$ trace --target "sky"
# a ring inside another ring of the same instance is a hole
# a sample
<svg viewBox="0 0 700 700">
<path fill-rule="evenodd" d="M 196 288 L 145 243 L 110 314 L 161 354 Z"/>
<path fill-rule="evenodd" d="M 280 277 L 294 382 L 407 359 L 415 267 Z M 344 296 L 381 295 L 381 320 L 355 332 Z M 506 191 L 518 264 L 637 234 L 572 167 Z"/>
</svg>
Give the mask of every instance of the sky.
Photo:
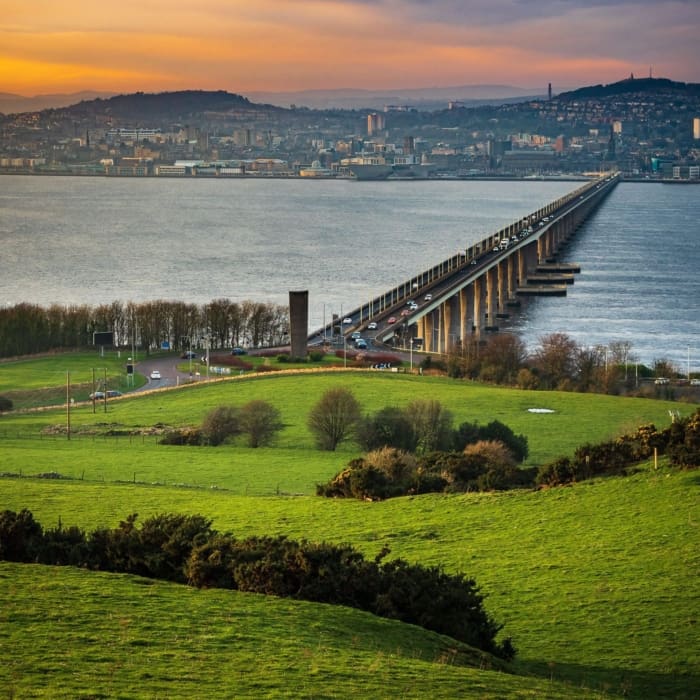
<svg viewBox="0 0 700 700">
<path fill-rule="evenodd" d="M 0 0 L 0 91 L 28 96 L 94 90 L 114 92 L 156 92 L 185 89 L 224 90 L 241 94 L 254 91 L 290 91 L 314 89 L 397 89 L 475 85 L 510 85 L 524 88 L 554 86 L 576 87 L 650 75 L 700 83 L 700 0 L 118 0 Z"/>
</svg>

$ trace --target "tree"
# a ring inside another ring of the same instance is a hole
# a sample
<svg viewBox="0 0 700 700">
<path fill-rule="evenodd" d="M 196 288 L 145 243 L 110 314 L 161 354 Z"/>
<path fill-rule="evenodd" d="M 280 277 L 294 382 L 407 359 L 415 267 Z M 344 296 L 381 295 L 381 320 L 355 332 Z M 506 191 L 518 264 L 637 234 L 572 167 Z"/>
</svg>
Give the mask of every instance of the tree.
<svg viewBox="0 0 700 700">
<path fill-rule="evenodd" d="M 335 451 L 338 445 L 354 435 L 357 424 L 360 419 L 360 405 L 350 390 L 342 388 L 336 388 L 327 390 L 319 401 L 312 409 L 308 418 L 308 425 L 315 438 L 317 446 L 321 449 Z"/>
<path fill-rule="evenodd" d="M 202 425 L 202 434 L 205 440 L 209 444 L 214 446 L 219 445 L 225 441 L 228 437 L 235 435 L 240 432 L 239 423 L 239 412 L 235 407 L 229 406 L 220 406 L 213 409 L 206 415 Z"/>
<path fill-rule="evenodd" d="M 491 338 L 481 352 L 481 365 L 480 378 L 501 384 L 505 383 L 510 384 L 515 383 L 519 371 L 522 367 L 526 357 L 526 346 L 519 336 L 508 333 L 500 333 L 491 337 Z"/>
<path fill-rule="evenodd" d="M 393 406 L 385 406 L 376 413 L 363 418 L 358 427 L 357 431 L 359 443 L 364 450 L 368 451 L 387 446 L 409 451 L 415 451 L 416 442 L 411 423 L 403 410 Z"/>
<path fill-rule="evenodd" d="M 540 338 L 540 347 L 535 351 L 534 362 L 540 373 L 543 385 L 547 388 L 554 388 L 567 381 L 571 381 L 575 375 L 578 347 L 575 341 L 564 333 L 553 333 Z"/>
<path fill-rule="evenodd" d="M 452 438 L 452 415 L 448 410 L 444 409 L 439 401 L 433 400 L 417 400 L 410 403 L 405 410 L 416 439 L 416 451 L 423 454 L 437 450 L 449 449 Z"/>
<path fill-rule="evenodd" d="M 241 433 L 246 435 L 248 446 L 255 448 L 269 444 L 277 433 L 282 429 L 283 425 L 280 418 L 280 411 L 268 402 L 261 400 L 253 400 L 243 406 L 240 410 L 238 418 L 238 426 Z"/>
</svg>

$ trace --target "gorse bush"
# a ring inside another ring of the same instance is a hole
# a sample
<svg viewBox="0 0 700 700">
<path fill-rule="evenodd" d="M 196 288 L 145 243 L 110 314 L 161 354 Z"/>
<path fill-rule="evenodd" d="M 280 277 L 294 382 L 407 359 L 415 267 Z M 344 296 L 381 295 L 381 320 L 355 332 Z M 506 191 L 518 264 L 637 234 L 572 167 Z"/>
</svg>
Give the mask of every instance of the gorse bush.
<svg viewBox="0 0 700 700">
<path fill-rule="evenodd" d="M 511 659 L 516 652 L 509 638 L 497 643 L 496 638 L 501 628 L 484 610 L 482 596 L 474 580 L 462 574 L 447 574 L 439 567 L 426 567 L 401 560 L 383 561 L 388 549 L 372 562 L 348 545 L 300 542 L 282 537 L 251 537 L 240 540 L 212 529 L 210 520 L 198 515 L 161 514 L 148 519 L 138 528 L 136 514 L 131 514 L 114 529 L 100 528 L 89 534 L 75 527 L 44 530 L 28 510 L 17 513 L 6 511 L 0 513 L 0 559 L 56 565 L 71 565 L 112 572 L 123 572 L 202 587 L 216 587 L 353 607 L 381 616 L 415 624 L 445 635 L 502 658 Z"/>
<path fill-rule="evenodd" d="M 537 473 L 536 483 L 541 486 L 555 486 L 580 481 L 594 477 L 615 474 L 624 474 L 637 463 L 651 457 L 655 451 L 660 455 L 666 454 L 672 465 L 684 468 L 697 468 L 700 464 L 700 408 L 695 414 L 683 419 L 675 419 L 667 429 L 659 431 L 652 425 L 641 426 L 636 433 L 623 436 L 617 439 L 595 445 L 587 444 L 576 449 L 573 457 L 561 457 L 542 466 Z"/>
</svg>

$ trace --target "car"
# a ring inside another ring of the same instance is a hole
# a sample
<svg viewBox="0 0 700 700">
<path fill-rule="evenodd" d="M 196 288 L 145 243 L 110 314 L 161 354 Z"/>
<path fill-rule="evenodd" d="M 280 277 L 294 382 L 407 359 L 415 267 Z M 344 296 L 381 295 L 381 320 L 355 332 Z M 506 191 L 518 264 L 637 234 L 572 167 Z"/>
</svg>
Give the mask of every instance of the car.
<svg viewBox="0 0 700 700">
<path fill-rule="evenodd" d="M 397 321 L 396 317 L 392 316 L 388 319 L 387 323 L 389 324 L 393 324 L 397 322 Z"/>
<path fill-rule="evenodd" d="M 666 385 L 670 383 L 670 379 L 665 377 L 660 377 L 656 378 L 654 383 L 657 385 Z"/>
<path fill-rule="evenodd" d="M 106 394 L 108 398 L 112 398 L 122 396 L 122 392 L 121 392 L 117 390 L 107 390 Z"/>
<path fill-rule="evenodd" d="M 161 378 L 161 374 L 159 370 L 155 369 L 151 371 L 150 375 L 150 379 L 153 380 L 160 380 Z"/>
<path fill-rule="evenodd" d="M 432 300 L 432 296 L 434 296 L 430 293 L 426 293 L 428 294 L 425 294 L 424 299 L 425 301 L 429 301 Z"/>
<path fill-rule="evenodd" d="M 104 399 L 105 397 L 105 392 L 101 391 L 97 391 L 95 392 L 90 394 L 89 397 L 92 400 Z"/>
<path fill-rule="evenodd" d="M 351 339 L 354 340 L 361 338 L 361 332 L 359 331 L 354 331 L 351 335 Z"/>
<path fill-rule="evenodd" d="M 343 325 L 351 325 L 353 322 L 352 318 L 350 317 L 345 317 L 342 322 Z"/>
<path fill-rule="evenodd" d="M 196 359 L 198 354 L 193 351 L 185 351 L 181 356 L 182 359 Z"/>
<path fill-rule="evenodd" d="M 403 309 L 400 313 L 401 316 L 406 316 L 410 315 L 411 311 L 410 309 Z"/>
<path fill-rule="evenodd" d="M 367 325 L 367 329 L 370 330 L 376 330 L 377 328 L 377 323 L 375 322 L 371 322 Z"/>
<path fill-rule="evenodd" d="M 358 338 L 355 342 L 355 347 L 358 349 L 367 349 L 368 346 L 366 340 L 362 339 L 363 338 Z"/>
<path fill-rule="evenodd" d="M 691 386 L 700 386 L 700 378 L 692 378 L 689 383 L 690 383 Z"/>
<path fill-rule="evenodd" d="M 231 354 L 234 355 L 238 355 L 238 356 L 247 354 L 247 352 L 244 348 L 237 346 L 232 349 Z"/>
</svg>

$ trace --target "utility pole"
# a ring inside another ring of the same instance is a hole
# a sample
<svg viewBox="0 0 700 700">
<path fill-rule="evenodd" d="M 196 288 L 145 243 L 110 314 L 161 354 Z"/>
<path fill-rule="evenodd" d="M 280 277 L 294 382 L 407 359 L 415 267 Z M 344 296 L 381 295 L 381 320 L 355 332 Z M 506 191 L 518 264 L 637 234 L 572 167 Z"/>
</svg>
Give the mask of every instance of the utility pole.
<svg viewBox="0 0 700 700">
<path fill-rule="evenodd" d="M 67 371 L 66 388 L 66 407 L 67 429 L 67 439 L 70 440 L 71 438 L 71 426 L 70 403 L 70 373 L 71 372 Z"/>
</svg>

